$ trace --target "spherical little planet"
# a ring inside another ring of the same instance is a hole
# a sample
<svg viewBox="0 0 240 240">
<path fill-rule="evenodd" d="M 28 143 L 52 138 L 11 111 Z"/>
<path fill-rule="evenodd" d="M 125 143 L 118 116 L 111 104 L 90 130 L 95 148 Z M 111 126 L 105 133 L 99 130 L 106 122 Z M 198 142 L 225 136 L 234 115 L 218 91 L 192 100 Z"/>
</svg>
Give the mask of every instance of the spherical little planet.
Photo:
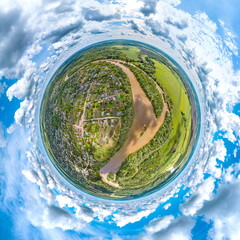
<svg viewBox="0 0 240 240">
<path fill-rule="evenodd" d="M 121 200 L 134 199 L 148 195 L 161 189 L 178 176 L 188 162 L 197 138 L 198 114 L 196 97 L 192 86 L 183 70 L 171 59 L 158 49 L 143 43 L 127 40 L 111 40 L 90 45 L 76 53 L 61 65 L 50 80 L 45 90 L 40 109 L 40 130 L 46 152 L 53 165 L 64 178 L 77 188 L 86 193 L 102 198 Z"/>
</svg>

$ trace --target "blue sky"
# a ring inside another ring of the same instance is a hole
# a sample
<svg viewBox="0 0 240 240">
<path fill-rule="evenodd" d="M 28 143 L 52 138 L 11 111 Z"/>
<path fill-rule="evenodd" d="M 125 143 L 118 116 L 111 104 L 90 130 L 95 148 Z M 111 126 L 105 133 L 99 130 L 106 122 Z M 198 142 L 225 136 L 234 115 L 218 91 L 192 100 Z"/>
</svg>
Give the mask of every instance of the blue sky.
<svg viewBox="0 0 240 240">
<path fill-rule="evenodd" d="M 16 111 L 20 106 L 20 104 L 21 100 L 15 98 L 11 101 L 10 102 L 6 95 L 6 89 L 15 83 L 16 83 L 17 79 L 7 79 L 4 77 L 2 77 L 1 82 L 4 86 L 6 83 L 6 88 L 5 86 L 4 91 L 0 96 L 0 106 L 1 112 L 0 117 L 1 115 L 1 121 L 4 126 L 8 128 L 10 125 L 14 123 L 14 114 Z"/>
<path fill-rule="evenodd" d="M 238 54 L 240 41 L 239 16 L 240 7 L 238 0 L 228 1 L 201 0 L 197 1 L 183 0 L 158 0 L 80 1 L 29 1 L 7 0 L 0 3 L 0 87 L 0 239 L 92 239 L 143 239 L 175 239 L 229 239 L 238 240 L 240 236 L 240 211 L 238 201 L 240 195 L 239 160 L 240 110 L 239 97 L 240 59 Z M 120 37 L 144 41 L 157 46 L 177 60 L 191 78 L 198 93 L 203 113 L 203 123 L 201 141 L 194 157 L 186 172 L 179 177 L 176 182 L 165 191 L 148 198 L 122 204 L 111 202 L 106 203 L 77 193 L 61 180 L 57 174 L 47 163 L 39 141 L 36 112 L 44 86 L 55 68 L 68 56 L 85 45 L 102 40 L 112 39 Z"/>
<path fill-rule="evenodd" d="M 193 13 L 200 11 L 205 12 L 212 20 L 217 21 L 220 19 L 224 22 L 229 29 L 239 36 L 240 36 L 240 32 L 238 24 L 240 7 L 238 1 L 236 0 L 232 0 L 230 4 L 229 1 L 223 0 L 216 1 L 212 0 L 201 0 L 193 2 L 194 1 L 188 0 L 184 0 L 186 1 L 181 1 L 181 3 L 178 7 L 188 12 Z"/>
<path fill-rule="evenodd" d="M 185 0 L 186 1 L 181 1 L 179 8 L 183 10 L 192 14 L 193 14 L 200 11 L 206 13 L 209 17 L 209 18 L 220 25 L 217 21 L 222 20 L 227 28 L 233 33 L 235 34 L 235 36 L 236 40 L 240 38 L 239 19 L 239 13 L 240 9 L 239 2 L 238 0 L 234 0 L 229 3 L 229 1 L 223 0 L 218 1 L 210 0 L 201 0 L 197 1 Z M 240 68 L 240 63 L 239 58 L 234 55 L 233 56 L 233 63 L 235 67 L 236 70 Z M 221 27 L 219 30 L 219 34 L 222 35 L 223 33 Z M 240 44 L 239 41 L 235 42 L 239 49 Z"/>
</svg>

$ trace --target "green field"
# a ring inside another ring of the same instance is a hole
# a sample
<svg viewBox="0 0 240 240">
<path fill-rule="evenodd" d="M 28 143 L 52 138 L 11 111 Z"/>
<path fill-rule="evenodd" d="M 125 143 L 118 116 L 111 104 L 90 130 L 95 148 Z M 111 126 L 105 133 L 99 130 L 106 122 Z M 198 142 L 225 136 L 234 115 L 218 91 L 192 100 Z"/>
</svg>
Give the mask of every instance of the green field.
<svg viewBox="0 0 240 240">
<path fill-rule="evenodd" d="M 174 158 L 179 155 L 180 152 L 183 155 L 189 141 L 191 130 L 191 106 L 189 98 L 185 88 L 180 78 L 172 71 L 163 64 L 156 61 L 154 61 L 156 69 L 155 75 L 156 79 L 164 88 L 167 94 L 171 96 L 171 100 L 173 103 L 172 115 L 173 123 L 173 128 L 172 135 L 170 139 L 170 143 L 174 143 L 174 142 L 178 141 L 178 147 L 173 157 Z M 168 149 L 166 146 L 166 152 Z M 180 132 L 181 134 L 177 133 Z"/>
<path fill-rule="evenodd" d="M 193 145 L 193 127 L 196 120 L 192 116 L 193 105 L 179 72 L 174 64 L 157 50 L 140 43 L 121 40 L 117 41 L 101 43 L 81 51 L 73 56 L 57 70 L 47 87 L 42 101 L 40 119 L 42 136 L 46 151 L 54 165 L 63 176 L 74 185 L 84 191 L 101 197 L 119 199 L 130 199 L 148 194 L 163 186 L 171 179 L 178 174 L 185 165 Z M 153 106 L 156 117 L 160 116 L 163 110 L 163 105 L 165 101 L 169 109 L 162 125 L 154 137 L 140 149 L 127 157 L 115 174 L 108 174 L 107 179 L 112 182 L 118 184 L 119 188 L 111 186 L 102 180 L 99 171 L 123 145 L 134 118 L 131 87 L 127 76 L 119 67 L 102 60 L 109 59 L 121 60 L 135 76 Z M 158 93 L 157 86 L 162 89 L 163 94 Z"/>
</svg>

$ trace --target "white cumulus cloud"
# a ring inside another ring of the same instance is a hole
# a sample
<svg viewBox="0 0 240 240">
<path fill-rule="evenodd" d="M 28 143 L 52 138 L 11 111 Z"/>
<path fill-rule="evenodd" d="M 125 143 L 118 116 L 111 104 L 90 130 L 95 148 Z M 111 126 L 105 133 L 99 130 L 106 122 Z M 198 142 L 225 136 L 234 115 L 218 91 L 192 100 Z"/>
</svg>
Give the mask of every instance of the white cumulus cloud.
<svg viewBox="0 0 240 240">
<path fill-rule="evenodd" d="M 23 174 L 30 182 L 27 186 L 31 195 L 26 193 L 24 200 L 26 205 L 23 209 L 31 224 L 48 229 L 56 229 L 86 231 L 97 218 L 99 222 L 112 221 L 119 227 L 123 228 L 127 225 L 141 220 L 156 211 L 157 207 L 165 202 L 178 193 L 180 187 L 190 188 L 180 207 L 183 216 L 174 217 L 170 215 L 157 218 L 151 221 L 145 228 L 143 239 L 191 239 L 192 235 L 191 231 L 195 224 L 195 216 L 204 215 L 206 221 L 213 221 L 213 227 L 209 232 L 209 237 L 215 239 L 227 238 L 232 239 L 237 239 L 240 227 L 238 223 L 239 215 L 239 209 L 237 199 L 239 199 L 238 166 L 224 170 L 218 166 L 218 159 L 222 162 L 226 161 L 227 150 L 223 140 L 213 140 L 214 134 L 220 130 L 229 141 L 236 142 L 240 135 L 239 128 L 240 121 L 239 117 L 230 111 L 239 100 L 239 82 L 240 72 L 233 69 L 232 54 L 237 55 L 238 49 L 236 45 L 235 37 L 220 20 L 220 24 L 225 33 L 222 37 L 218 33 L 218 24 L 213 21 L 204 13 L 190 14 L 178 9 L 179 0 L 168 0 L 156 1 L 134 0 L 130 1 L 120 0 L 115 5 L 113 1 L 104 1 L 100 3 L 94 0 L 86 1 L 19 1 L 0 1 L 0 33 L 2 37 L 0 44 L 0 74 L 19 79 L 7 91 L 8 100 L 15 98 L 23 100 L 15 114 L 15 124 L 7 130 L 12 135 L 12 139 L 7 142 L 3 134 L 3 129 L 0 124 L 0 146 L 8 148 L 3 160 L 10 159 L 4 170 L 6 176 L 4 180 L 8 185 L 4 196 L 5 201 L 12 200 L 17 193 L 17 187 L 22 189 L 17 182 Z M 73 47 L 83 43 L 87 39 L 93 39 L 102 34 L 106 38 L 115 34 L 114 30 L 121 27 L 122 24 L 124 36 L 140 36 L 138 40 L 150 38 L 159 43 L 159 47 L 166 46 L 174 52 L 173 56 L 187 72 L 192 79 L 198 91 L 203 111 L 203 126 L 201 142 L 193 161 L 187 172 L 180 176 L 177 182 L 159 195 L 127 204 L 107 203 L 77 193 L 66 184 L 61 181 L 56 173 L 49 166 L 39 144 L 38 131 L 36 124 L 36 113 L 42 89 L 57 61 L 68 53 Z M 48 52 L 38 64 L 32 59 L 43 51 Z M 28 164 L 14 168 L 28 158 Z M 23 131 L 17 124 L 22 125 L 27 128 L 27 132 Z M 216 180 L 221 182 L 216 194 Z M 64 239 L 60 233 L 55 232 L 59 239 Z M 54 235 L 49 231 L 49 235 L 51 240 Z M 74 212 L 65 210 L 74 208 Z M 207 173 L 212 176 L 204 178 Z M 164 208 L 168 208 L 171 204 L 167 204 Z"/>
</svg>

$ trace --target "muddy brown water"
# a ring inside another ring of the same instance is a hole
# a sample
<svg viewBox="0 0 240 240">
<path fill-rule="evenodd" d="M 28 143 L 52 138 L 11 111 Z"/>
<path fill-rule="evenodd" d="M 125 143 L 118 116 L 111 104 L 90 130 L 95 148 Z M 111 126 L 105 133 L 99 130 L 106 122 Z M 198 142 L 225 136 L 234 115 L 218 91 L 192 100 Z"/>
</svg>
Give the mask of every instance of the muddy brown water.
<svg viewBox="0 0 240 240">
<path fill-rule="evenodd" d="M 116 173 L 119 168 L 128 155 L 137 151 L 149 142 L 155 135 L 163 123 L 165 118 L 168 107 L 164 101 L 163 109 L 161 114 L 159 118 L 156 118 L 152 104 L 141 87 L 137 80 L 135 76 L 131 70 L 122 64 L 118 61 L 114 61 L 104 60 L 121 68 L 127 75 L 130 81 L 133 99 L 134 115 L 134 119 L 131 127 L 128 133 L 127 138 L 125 142 L 121 148 L 109 161 L 104 167 L 100 169 L 100 174 L 103 181 L 110 185 L 114 187 L 119 187 L 119 185 L 115 183 L 111 182 L 107 180 L 107 175 L 110 173 Z M 161 87 L 156 86 L 160 93 L 162 93 Z"/>
</svg>

